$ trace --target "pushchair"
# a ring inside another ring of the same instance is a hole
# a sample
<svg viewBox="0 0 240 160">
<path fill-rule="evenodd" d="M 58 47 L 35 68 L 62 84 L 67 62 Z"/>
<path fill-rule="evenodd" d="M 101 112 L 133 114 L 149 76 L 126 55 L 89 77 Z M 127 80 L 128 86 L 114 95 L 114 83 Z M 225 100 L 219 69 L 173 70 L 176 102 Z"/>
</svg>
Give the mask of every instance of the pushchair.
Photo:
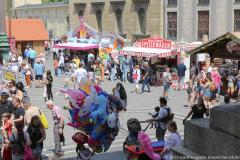
<svg viewBox="0 0 240 160">
<path fill-rule="evenodd" d="M 148 123 L 145 121 L 138 121 L 138 119 L 134 118 L 132 118 L 127 121 L 127 125 L 129 133 L 125 140 L 123 144 L 123 149 L 126 154 L 127 152 L 127 159 L 130 160 L 151 160 L 153 159 L 149 157 L 147 152 L 142 145 L 142 142 L 139 141 L 139 134 L 145 134 L 148 138 L 150 141 L 150 138 L 144 133 L 148 128 L 150 126 L 151 122 L 149 122 L 145 129 L 141 132 L 142 131 L 141 127 L 141 123 Z M 164 146 L 164 141 L 154 141 L 156 142 L 151 142 L 151 148 L 152 148 L 154 153 L 152 154 L 159 153 L 163 150 Z"/>
</svg>

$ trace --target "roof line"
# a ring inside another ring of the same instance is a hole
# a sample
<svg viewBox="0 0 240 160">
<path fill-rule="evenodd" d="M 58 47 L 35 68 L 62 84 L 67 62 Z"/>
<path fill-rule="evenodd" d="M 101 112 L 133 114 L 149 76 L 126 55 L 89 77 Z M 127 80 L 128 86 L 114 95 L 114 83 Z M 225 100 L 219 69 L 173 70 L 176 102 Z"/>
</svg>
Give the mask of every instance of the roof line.
<svg viewBox="0 0 240 160">
<path fill-rule="evenodd" d="M 239 37 L 235 35 L 233 34 L 235 33 L 228 32 L 212 40 L 207 43 L 203 44 L 198 47 L 191 50 L 186 53 L 189 54 L 196 54 L 194 53 L 201 51 L 199 50 L 203 50 L 203 49 L 212 45 L 217 42 L 221 41 L 221 40 L 226 38 L 226 37 L 230 38 L 230 37 L 237 40 L 239 43 L 240 41 L 240 37 Z"/>
<path fill-rule="evenodd" d="M 70 5 L 66 2 L 53 2 L 55 3 L 50 3 L 36 4 L 29 4 L 20 6 L 15 8 L 16 9 L 24 9 L 29 8 L 33 9 L 36 8 L 34 9 L 39 8 L 44 8 L 59 7 L 64 7 Z"/>
</svg>

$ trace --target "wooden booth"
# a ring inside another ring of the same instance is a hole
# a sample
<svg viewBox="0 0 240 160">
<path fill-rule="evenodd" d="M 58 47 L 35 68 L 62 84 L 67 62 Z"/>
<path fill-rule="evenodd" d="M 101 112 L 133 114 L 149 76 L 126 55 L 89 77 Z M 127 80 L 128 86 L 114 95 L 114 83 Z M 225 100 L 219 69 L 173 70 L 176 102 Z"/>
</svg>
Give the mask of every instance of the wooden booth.
<svg viewBox="0 0 240 160">
<path fill-rule="evenodd" d="M 32 46 L 37 53 L 43 53 L 44 51 L 44 42 L 48 40 L 49 40 L 48 33 L 45 27 L 44 22 L 40 19 L 7 19 L 6 22 L 6 27 L 8 35 L 8 37 L 11 37 L 15 42 L 16 47 L 18 51 L 19 52 L 24 53 L 24 49 L 25 50 L 27 45 L 28 45 Z"/>
</svg>

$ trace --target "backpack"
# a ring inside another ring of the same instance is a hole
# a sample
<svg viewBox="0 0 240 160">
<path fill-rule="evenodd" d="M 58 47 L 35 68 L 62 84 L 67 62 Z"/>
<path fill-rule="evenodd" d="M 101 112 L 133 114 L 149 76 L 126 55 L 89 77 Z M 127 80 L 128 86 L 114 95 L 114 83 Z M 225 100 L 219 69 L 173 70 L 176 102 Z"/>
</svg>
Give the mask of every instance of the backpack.
<svg viewBox="0 0 240 160">
<path fill-rule="evenodd" d="M 166 109 L 168 113 L 167 116 L 161 119 L 160 122 L 167 123 L 170 121 L 172 121 L 174 117 L 174 113 L 171 112 L 170 108 L 163 108 Z"/>
</svg>

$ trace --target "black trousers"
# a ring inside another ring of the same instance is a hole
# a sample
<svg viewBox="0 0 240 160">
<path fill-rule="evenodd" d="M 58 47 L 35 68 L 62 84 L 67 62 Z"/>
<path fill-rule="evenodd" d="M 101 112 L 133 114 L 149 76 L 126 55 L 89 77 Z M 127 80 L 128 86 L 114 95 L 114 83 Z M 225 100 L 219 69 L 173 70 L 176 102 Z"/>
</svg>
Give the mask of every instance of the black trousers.
<svg viewBox="0 0 240 160">
<path fill-rule="evenodd" d="M 47 96 L 48 100 L 52 99 L 53 100 L 52 88 L 52 84 L 47 84 L 46 86 L 47 92 Z"/>
</svg>

